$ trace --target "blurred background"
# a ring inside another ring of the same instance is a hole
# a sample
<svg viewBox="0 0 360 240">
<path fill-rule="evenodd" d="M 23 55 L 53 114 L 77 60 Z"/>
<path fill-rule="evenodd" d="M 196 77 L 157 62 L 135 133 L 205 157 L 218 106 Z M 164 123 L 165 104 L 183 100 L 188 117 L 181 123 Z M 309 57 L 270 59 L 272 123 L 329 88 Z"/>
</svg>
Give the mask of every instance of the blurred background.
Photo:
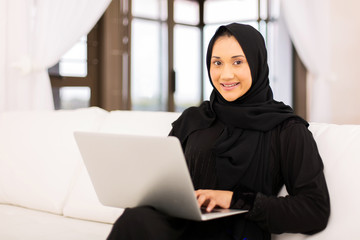
<svg viewBox="0 0 360 240">
<path fill-rule="evenodd" d="M 268 51 L 269 76 L 275 99 L 292 106 L 298 114 L 310 121 L 360 124 L 360 112 L 358 108 L 360 84 L 358 80 L 359 70 L 357 57 L 360 52 L 358 41 L 360 37 L 359 18 L 356 10 L 359 3 L 349 0 L 153 0 L 81 0 L 73 2 L 69 0 L 58 1 L 34 0 L 0 0 L 0 111 L 48 109 L 72 109 L 95 106 L 109 110 L 182 111 L 188 107 L 198 105 L 209 98 L 212 89 L 208 77 L 205 62 L 207 45 L 211 37 L 220 25 L 236 22 L 248 24 L 259 30 L 264 37 Z"/>
</svg>

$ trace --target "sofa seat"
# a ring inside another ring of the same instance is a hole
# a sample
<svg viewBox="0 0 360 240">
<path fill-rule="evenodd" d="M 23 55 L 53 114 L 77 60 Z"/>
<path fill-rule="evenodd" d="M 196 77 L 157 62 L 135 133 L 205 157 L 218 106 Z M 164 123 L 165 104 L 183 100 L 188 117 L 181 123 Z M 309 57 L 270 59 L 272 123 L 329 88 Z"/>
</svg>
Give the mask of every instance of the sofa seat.
<svg viewBox="0 0 360 240">
<path fill-rule="evenodd" d="M 113 223 L 122 213 L 124 209 L 107 207 L 100 204 L 82 160 L 73 135 L 74 131 L 90 131 L 144 135 L 166 136 L 171 131 L 171 123 L 179 117 L 180 113 L 161 112 L 125 111 L 113 111 L 109 112 L 99 108 L 87 108 L 85 109 L 38 112 L 34 111 L 24 112 L 10 112 L 0 113 L 0 240 L 18 240 L 22 239 L 31 240 L 46 240 L 50 239 L 73 240 L 85 240 L 105 239 L 111 229 Z M 331 214 L 327 228 L 316 235 L 288 234 L 273 235 L 272 240 L 311 240 L 360 239 L 360 229 L 357 222 L 360 215 L 360 191 L 360 125 L 340 125 L 321 123 L 311 123 L 309 128 L 315 139 L 324 163 L 324 172 L 327 180 L 331 201 Z M 287 195 L 285 187 L 281 194 Z"/>
<path fill-rule="evenodd" d="M 18 240 L 22 239 L 27 240 L 39 240 L 43 239 L 54 240 L 105 240 L 113 225 L 109 224 L 82 220 L 72 218 L 68 218 L 58 215 L 40 211 L 28 209 L 26 208 L 0 204 L 0 240 Z"/>
</svg>

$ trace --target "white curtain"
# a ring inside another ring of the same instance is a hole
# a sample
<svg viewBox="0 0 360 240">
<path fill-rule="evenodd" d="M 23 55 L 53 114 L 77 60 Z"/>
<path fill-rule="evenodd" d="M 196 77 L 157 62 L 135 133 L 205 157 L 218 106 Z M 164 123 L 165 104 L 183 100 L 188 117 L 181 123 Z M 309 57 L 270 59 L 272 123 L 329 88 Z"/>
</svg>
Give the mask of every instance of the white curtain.
<svg viewBox="0 0 360 240">
<path fill-rule="evenodd" d="M 15 110 L 33 110 L 54 109 L 51 87 L 47 69 L 59 61 L 60 57 L 78 41 L 80 37 L 87 34 L 105 11 L 111 0 L 0 0 L 0 71 L 0 111 Z"/>
<path fill-rule="evenodd" d="M 325 122 L 331 122 L 332 120 L 330 89 L 331 82 L 336 80 L 336 75 L 331 68 L 332 51 L 330 26 L 331 20 L 331 0 L 283 0 L 281 3 L 281 10 L 285 18 L 289 33 L 297 51 L 308 71 L 307 81 L 308 105 L 308 117 L 310 121 Z"/>
<path fill-rule="evenodd" d="M 360 76 L 359 58 L 360 54 L 360 16 L 359 12 L 360 6 L 360 1 L 346 0 L 282 0 L 281 5 L 282 9 L 291 38 L 294 43 L 296 49 L 307 68 L 309 73 L 307 79 L 308 91 L 307 96 L 309 121 L 314 121 L 341 124 L 360 124 L 360 112 L 359 108 L 360 96 L 359 92 L 360 86 L 359 76 Z"/>
<path fill-rule="evenodd" d="M 5 33 L 6 27 L 6 21 L 5 21 L 7 13 L 6 10 L 6 6 L 5 1 L 1 0 L 0 1 L 0 110 L 4 109 L 5 97 L 5 80 L 4 82 L 5 76 L 5 72 L 6 54 L 5 56 L 6 50 L 6 45 L 5 47 L 6 37 Z"/>
</svg>

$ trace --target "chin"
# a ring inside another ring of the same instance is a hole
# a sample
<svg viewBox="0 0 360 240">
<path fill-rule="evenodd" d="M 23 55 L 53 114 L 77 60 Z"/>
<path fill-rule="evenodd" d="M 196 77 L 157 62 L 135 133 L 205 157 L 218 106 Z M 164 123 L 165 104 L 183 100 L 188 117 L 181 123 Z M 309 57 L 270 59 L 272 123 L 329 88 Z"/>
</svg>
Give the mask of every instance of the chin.
<svg viewBox="0 0 360 240">
<path fill-rule="evenodd" d="M 233 94 L 226 92 L 228 93 L 221 94 L 224 99 L 229 102 L 235 101 L 236 100 L 241 97 L 241 94 Z"/>
<path fill-rule="evenodd" d="M 226 101 L 231 102 L 235 101 L 235 100 L 239 98 L 235 97 L 237 98 L 233 97 L 224 97 L 223 95 L 223 97 Z"/>
<path fill-rule="evenodd" d="M 220 94 L 226 101 L 231 102 L 232 102 L 238 99 L 242 96 L 245 94 L 241 91 L 234 92 L 226 91 L 219 91 L 219 89 L 217 89 Z M 222 90 L 221 88 L 220 90 Z"/>
</svg>

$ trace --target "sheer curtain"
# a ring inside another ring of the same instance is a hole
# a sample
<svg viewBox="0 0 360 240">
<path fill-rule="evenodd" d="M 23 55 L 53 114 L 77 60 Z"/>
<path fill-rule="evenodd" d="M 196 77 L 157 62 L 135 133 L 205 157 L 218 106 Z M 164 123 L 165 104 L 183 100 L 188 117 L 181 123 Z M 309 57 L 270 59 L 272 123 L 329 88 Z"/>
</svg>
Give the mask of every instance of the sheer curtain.
<svg viewBox="0 0 360 240">
<path fill-rule="evenodd" d="M 5 33 L 6 27 L 6 21 L 5 21 L 7 13 L 6 10 L 6 2 L 2 0 L 0 0 L 0 110 L 4 109 L 5 95 L 5 81 L 2 80 L 5 79 L 5 65 L 6 59 L 5 61 L 6 55 L 5 56 L 6 51 L 6 48 L 5 43 L 6 37 Z"/>
<path fill-rule="evenodd" d="M 331 82 L 336 80 L 336 75 L 332 70 L 331 66 L 332 52 L 332 47 L 331 43 L 332 39 L 330 28 L 331 18 L 331 1 L 327 0 L 283 0 L 281 3 L 281 10 L 285 18 L 289 33 L 297 51 L 308 71 L 307 81 L 308 109 L 309 121 L 326 122 L 332 122 L 331 99 L 330 93 L 331 89 Z"/>
<path fill-rule="evenodd" d="M 64 53 L 76 43 L 81 37 L 89 32 L 104 12 L 111 0 L 4 0 L 0 0 L 0 71 L 0 111 L 15 110 L 35 110 L 54 109 L 51 87 L 47 69 L 56 63 Z"/>
</svg>

